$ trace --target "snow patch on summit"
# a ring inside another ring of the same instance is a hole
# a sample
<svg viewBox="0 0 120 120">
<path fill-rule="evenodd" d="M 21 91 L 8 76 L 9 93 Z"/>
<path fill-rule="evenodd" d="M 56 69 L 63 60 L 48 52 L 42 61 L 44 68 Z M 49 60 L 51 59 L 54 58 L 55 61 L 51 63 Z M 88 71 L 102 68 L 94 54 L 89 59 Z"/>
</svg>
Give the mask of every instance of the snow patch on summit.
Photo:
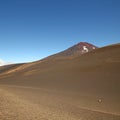
<svg viewBox="0 0 120 120">
<path fill-rule="evenodd" d="M 87 47 L 85 46 L 83 46 L 83 50 L 87 52 L 89 51 Z"/>
</svg>

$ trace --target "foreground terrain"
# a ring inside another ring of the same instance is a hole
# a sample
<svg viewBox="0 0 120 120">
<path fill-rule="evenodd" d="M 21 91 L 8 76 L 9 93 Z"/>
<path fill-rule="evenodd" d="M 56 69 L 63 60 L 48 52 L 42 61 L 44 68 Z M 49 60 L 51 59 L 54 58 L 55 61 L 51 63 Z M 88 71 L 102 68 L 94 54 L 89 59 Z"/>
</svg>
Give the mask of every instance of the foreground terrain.
<svg viewBox="0 0 120 120">
<path fill-rule="evenodd" d="M 0 119 L 3 120 L 119 120 L 120 116 L 115 113 L 114 114 L 110 111 L 109 110 L 111 107 L 111 103 L 114 101 L 109 101 L 105 100 L 101 103 L 99 103 L 97 99 L 100 99 L 90 96 L 83 96 L 78 94 L 68 93 L 70 94 L 63 92 L 65 93 L 55 91 L 37 88 L 26 87 L 14 86 L 9 86 L 5 85 L 7 86 L 0 86 Z M 116 108 L 117 110 L 117 105 Z"/>
</svg>

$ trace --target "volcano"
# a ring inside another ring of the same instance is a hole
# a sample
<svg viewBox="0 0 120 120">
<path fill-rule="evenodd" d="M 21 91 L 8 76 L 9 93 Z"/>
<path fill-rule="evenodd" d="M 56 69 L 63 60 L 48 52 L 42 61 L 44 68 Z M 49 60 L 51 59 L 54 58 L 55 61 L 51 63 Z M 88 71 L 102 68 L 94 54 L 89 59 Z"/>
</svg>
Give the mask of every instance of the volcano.
<svg viewBox="0 0 120 120">
<path fill-rule="evenodd" d="M 68 57 L 76 55 L 78 55 L 78 56 L 91 51 L 97 49 L 98 47 L 92 44 L 85 42 L 81 42 L 77 44 L 61 52 L 54 55 L 54 56 L 59 57 Z"/>
</svg>

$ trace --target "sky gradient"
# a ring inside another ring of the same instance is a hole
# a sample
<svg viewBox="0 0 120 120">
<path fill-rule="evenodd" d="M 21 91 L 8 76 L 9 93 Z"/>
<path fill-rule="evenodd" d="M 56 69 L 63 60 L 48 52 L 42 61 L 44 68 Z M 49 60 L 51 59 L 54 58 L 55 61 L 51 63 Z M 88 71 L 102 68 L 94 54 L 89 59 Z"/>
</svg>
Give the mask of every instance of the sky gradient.
<svg viewBox="0 0 120 120">
<path fill-rule="evenodd" d="M 1 0 L 0 3 L 0 59 L 4 60 L 8 62 L 28 62 L 38 60 L 47 56 L 61 51 L 79 42 L 84 41 L 91 43 L 99 47 L 120 42 L 120 0 Z"/>
</svg>

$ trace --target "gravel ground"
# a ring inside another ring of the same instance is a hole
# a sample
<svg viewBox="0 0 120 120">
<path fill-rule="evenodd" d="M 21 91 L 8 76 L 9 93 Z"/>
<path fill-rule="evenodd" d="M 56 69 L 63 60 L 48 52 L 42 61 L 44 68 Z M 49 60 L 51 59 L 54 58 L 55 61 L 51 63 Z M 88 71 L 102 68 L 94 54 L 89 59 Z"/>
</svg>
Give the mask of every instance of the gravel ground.
<svg viewBox="0 0 120 120">
<path fill-rule="evenodd" d="M 13 88 L 12 90 L 8 87 L 3 88 L 2 86 L 0 89 L 0 120 L 120 120 L 120 116 L 110 114 L 94 111 L 89 110 L 80 108 L 81 107 L 74 106 L 74 104 L 72 102 L 71 104 L 65 100 L 60 96 L 59 98 L 56 93 L 55 95 L 43 91 L 36 93 L 35 91 L 30 88 L 29 89 L 31 89 L 29 93 L 27 88 L 27 90 L 24 90 L 23 92 L 22 88 Z M 14 91 L 16 92 L 11 92 Z M 31 92 L 32 91 L 34 92 Z"/>
</svg>

